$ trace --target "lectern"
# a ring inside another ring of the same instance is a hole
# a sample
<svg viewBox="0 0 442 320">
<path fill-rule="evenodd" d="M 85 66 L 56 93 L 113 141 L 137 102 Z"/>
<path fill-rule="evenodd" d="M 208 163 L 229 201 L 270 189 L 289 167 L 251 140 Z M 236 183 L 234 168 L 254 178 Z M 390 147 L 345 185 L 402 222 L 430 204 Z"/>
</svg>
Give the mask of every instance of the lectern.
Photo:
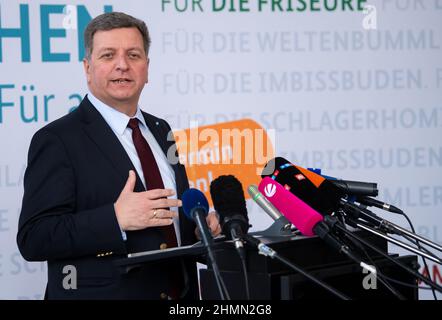
<svg viewBox="0 0 442 320">
<path fill-rule="evenodd" d="M 311 274 L 353 299 L 395 299 L 394 295 L 380 282 L 367 281 L 368 273 L 364 273 L 360 266 L 350 260 L 344 255 L 334 251 L 330 248 L 318 237 L 309 237 L 288 235 L 275 237 L 260 237 L 256 233 L 260 240 L 275 250 L 282 256 Z M 330 293 L 278 261 L 259 254 L 255 248 L 246 246 L 247 264 L 251 299 L 269 300 L 338 299 Z M 241 262 L 232 242 L 220 239 L 214 242 L 215 256 L 224 281 L 232 299 L 241 300 L 246 299 L 246 291 L 243 271 L 241 266 Z M 127 258 L 116 261 L 122 272 L 128 272 L 132 268 L 145 263 L 177 259 L 192 259 L 200 262 L 204 260 L 205 250 L 201 243 L 191 246 L 133 254 Z M 416 281 L 412 275 L 390 261 L 373 251 L 366 249 L 366 254 L 363 258 L 365 262 L 376 266 L 385 276 L 409 285 L 405 286 L 390 282 L 394 288 L 407 299 L 416 300 L 418 296 Z M 200 270 L 200 280 L 201 296 L 203 300 L 220 298 L 213 273 L 213 269 L 209 268 Z M 358 235 L 386 253 L 388 246 L 385 240 L 376 236 L 357 230 Z M 400 256 L 396 254 L 388 254 L 417 272 L 419 267 L 416 256 L 412 255 Z"/>
</svg>

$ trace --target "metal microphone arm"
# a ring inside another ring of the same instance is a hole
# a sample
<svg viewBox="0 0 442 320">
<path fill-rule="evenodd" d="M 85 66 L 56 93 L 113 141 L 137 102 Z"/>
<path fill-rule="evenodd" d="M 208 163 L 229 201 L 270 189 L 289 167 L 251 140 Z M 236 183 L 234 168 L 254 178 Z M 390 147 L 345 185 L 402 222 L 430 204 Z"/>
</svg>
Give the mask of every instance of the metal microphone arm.
<svg viewBox="0 0 442 320">
<path fill-rule="evenodd" d="M 354 220 L 350 218 L 350 221 L 347 220 L 347 222 L 351 222 L 351 225 L 367 231 L 371 233 L 381 237 L 392 243 L 412 252 L 425 257 L 439 264 L 442 264 L 442 260 L 437 257 L 436 257 L 425 252 L 415 248 L 401 241 L 391 237 L 380 231 L 372 228 L 364 223 L 355 221 Z"/>
<path fill-rule="evenodd" d="M 403 233 L 435 249 L 439 251 L 442 251 L 442 246 L 441 246 L 434 242 L 427 239 L 412 232 L 393 223 L 389 222 L 390 225 L 402 233 Z"/>
<path fill-rule="evenodd" d="M 442 287 L 436 283 L 430 280 L 419 273 L 411 269 L 401 262 L 393 258 L 389 255 L 367 241 L 360 237 L 355 235 L 354 233 L 347 230 L 343 227 L 338 224 L 335 226 L 341 231 L 360 242 L 369 248 L 373 250 L 384 257 L 402 268 L 431 287 L 442 293 Z"/>
<path fill-rule="evenodd" d="M 341 199 L 340 203 L 344 207 L 349 209 L 356 214 L 356 219 L 361 218 L 367 221 L 372 223 L 378 227 L 385 232 L 394 234 L 401 235 L 405 234 L 410 237 L 428 245 L 437 250 L 442 251 L 442 246 L 412 232 L 393 223 L 378 216 L 369 210 L 368 209 L 360 208 L 360 206 L 354 203 L 349 202 L 345 199 Z"/>
</svg>

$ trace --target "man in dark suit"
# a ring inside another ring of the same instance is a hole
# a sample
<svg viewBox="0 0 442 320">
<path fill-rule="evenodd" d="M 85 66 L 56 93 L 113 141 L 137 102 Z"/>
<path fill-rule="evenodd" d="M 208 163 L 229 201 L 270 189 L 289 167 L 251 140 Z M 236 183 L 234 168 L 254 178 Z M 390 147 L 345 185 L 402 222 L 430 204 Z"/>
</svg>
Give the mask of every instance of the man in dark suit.
<svg viewBox="0 0 442 320">
<path fill-rule="evenodd" d="M 94 18 L 85 31 L 85 54 L 84 67 L 90 92 L 75 111 L 51 123 L 38 131 L 31 142 L 24 182 L 24 194 L 17 238 L 18 246 L 24 258 L 29 261 L 48 261 L 48 282 L 45 296 L 50 299 L 138 299 L 197 298 L 196 264 L 178 260 L 172 263 L 155 263 L 136 268 L 125 274 L 115 267 L 113 261 L 130 253 L 162 249 L 179 245 L 188 245 L 197 242 L 195 224 L 182 215 L 180 196 L 189 187 L 184 166 L 169 157 L 176 154 L 170 126 L 163 120 L 141 111 L 138 101 L 148 76 L 150 38 L 144 22 L 122 13 L 107 13 Z M 212 213 L 208 215 L 208 224 L 214 234 L 219 234 L 220 230 L 216 214 Z M 67 271 L 74 267 L 77 283 L 66 285 Z"/>
</svg>

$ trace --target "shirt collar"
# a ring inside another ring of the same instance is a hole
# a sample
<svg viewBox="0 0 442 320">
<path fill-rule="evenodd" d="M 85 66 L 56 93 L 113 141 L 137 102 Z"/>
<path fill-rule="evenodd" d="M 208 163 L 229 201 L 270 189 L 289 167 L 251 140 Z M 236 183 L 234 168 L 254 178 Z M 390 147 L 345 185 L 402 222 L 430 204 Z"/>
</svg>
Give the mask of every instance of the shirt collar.
<svg viewBox="0 0 442 320">
<path fill-rule="evenodd" d="M 131 118 L 125 114 L 115 109 L 96 98 L 90 91 L 87 95 L 89 100 L 97 110 L 102 116 L 110 127 L 111 127 L 113 131 L 122 136 L 127 127 L 128 123 Z M 147 128 L 146 122 L 138 104 L 134 118 L 137 118 L 142 125 Z"/>
</svg>

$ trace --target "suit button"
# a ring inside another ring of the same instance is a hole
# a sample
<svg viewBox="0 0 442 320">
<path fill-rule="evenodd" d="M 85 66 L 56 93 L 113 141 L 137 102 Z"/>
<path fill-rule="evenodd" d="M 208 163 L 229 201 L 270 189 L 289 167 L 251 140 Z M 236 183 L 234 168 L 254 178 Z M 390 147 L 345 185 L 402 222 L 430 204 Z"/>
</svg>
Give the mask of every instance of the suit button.
<svg viewBox="0 0 442 320">
<path fill-rule="evenodd" d="M 167 244 L 165 243 L 161 243 L 160 248 L 162 250 L 167 249 Z"/>
<path fill-rule="evenodd" d="M 160 296 L 160 297 L 162 300 L 166 300 L 168 297 L 169 296 L 165 293 L 161 293 Z"/>
</svg>

